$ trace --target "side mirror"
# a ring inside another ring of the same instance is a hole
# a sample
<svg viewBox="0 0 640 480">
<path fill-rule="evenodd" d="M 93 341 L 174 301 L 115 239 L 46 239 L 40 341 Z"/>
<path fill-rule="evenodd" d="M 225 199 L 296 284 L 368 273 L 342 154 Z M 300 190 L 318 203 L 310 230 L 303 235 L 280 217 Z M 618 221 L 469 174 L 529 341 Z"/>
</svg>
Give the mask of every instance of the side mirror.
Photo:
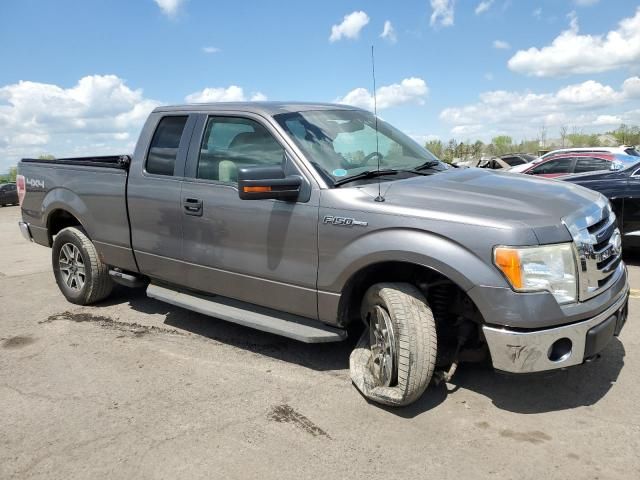
<svg viewBox="0 0 640 480">
<path fill-rule="evenodd" d="M 285 176 L 284 169 L 280 166 L 252 166 L 238 169 L 238 189 L 240 199 L 247 200 L 269 199 L 292 200 L 296 200 L 299 196 L 302 183 L 302 177 L 295 175 Z"/>
</svg>

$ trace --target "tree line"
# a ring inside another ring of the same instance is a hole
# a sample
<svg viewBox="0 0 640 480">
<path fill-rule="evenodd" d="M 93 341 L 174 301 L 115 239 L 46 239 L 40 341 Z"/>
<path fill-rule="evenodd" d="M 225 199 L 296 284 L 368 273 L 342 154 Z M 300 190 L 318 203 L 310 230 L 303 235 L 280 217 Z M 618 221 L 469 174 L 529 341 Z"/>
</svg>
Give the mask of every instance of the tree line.
<svg viewBox="0 0 640 480">
<path fill-rule="evenodd" d="M 640 145 L 640 127 L 622 124 L 615 130 L 599 134 L 586 134 L 575 127 L 561 126 L 559 130 L 559 138 L 549 140 L 546 127 L 542 127 L 538 133 L 537 138 L 529 140 L 524 139 L 515 144 L 511 136 L 504 135 L 493 137 L 490 143 L 485 143 L 480 140 L 473 142 L 468 140 L 458 142 L 455 138 L 445 142 L 439 140 L 426 141 L 425 147 L 441 159 L 448 162 L 458 159 L 479 158 L 483 156 L 497 156 L 515 152 L 537 154 L 541 151 L 549 151 L 557 148 L 572 147 L 602 147 L 600 139 L 602 135 L 611 135 L 619 145 Z"/>
</svg>

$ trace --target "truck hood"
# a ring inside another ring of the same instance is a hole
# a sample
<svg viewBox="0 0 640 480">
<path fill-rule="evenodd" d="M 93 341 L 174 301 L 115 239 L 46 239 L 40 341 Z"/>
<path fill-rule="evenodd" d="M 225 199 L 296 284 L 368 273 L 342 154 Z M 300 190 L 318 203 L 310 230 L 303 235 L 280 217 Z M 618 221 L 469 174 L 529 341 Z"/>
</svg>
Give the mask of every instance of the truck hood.
<svg viewBox="0 0 640 480">
<path fill-rule="evenodd" d="M 386 202 L 378 202 L 381 208 L 392 209 L 394 213 L 473 224 L 482 224 L 498 228 L 531 227 L 541 243 L 570 240 L 567 229 L 561 224 L 561 219 L 597 201 L 601 194 L 577 185 L 556 180 L 536 178 L 530 176 L 475 169 L 452 169 L 445 172 L 428 176 L 413 177 L 408 179 L 381 183 L 381 190 Z M 369 196 L 377 196 L 378 186 L 375 182 L 362 187 Z"/>
</svg>

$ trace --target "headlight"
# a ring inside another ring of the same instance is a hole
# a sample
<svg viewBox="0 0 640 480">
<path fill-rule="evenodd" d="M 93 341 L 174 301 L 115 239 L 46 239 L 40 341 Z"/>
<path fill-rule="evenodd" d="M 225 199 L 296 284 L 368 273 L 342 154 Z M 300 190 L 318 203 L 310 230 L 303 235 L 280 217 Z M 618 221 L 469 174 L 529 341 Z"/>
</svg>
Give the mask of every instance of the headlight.
<svg viewBox="0 0 640 480">
<path fill-rule="evenodd" d="M 559 303 L 567 303 L 576 301 L 576 264 L 571 244 L 556 244 L 547 246 L 531 247 L 495 247 L 494 252 L 494 263 L 502 271 L 514 290 L 526 292 L 535 291 L 550 291 Z"/>
</svg>

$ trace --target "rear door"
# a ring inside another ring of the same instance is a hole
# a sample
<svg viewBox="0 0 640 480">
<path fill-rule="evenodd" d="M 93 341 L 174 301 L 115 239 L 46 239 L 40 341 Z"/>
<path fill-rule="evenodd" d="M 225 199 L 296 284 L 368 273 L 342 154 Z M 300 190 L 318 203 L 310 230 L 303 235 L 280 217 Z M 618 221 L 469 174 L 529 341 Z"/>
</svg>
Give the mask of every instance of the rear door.
<svg viewBox="0 0 640 480">
<path fill-rule="evenodd" d="M 198 122 L 190 146 L 186 177 L 183 185 L 182 198 L 183 257 L 185 264 L 185 284 L 194 289 L 296 314 L 317 319 L 317 302 L 316 281 L 318 261 L 317 231 L 318 225 L 318 190 L 312 191 L 310 182 L 292 160 L 294 154 L 274 127 L 258 115 L 244 114 L 202 115 Z M 304 179 L 300 201 L 291 202 L 276 200 L 240 200 L 236 183 L 238 169 L 250 165 L 282 165 L 288 174 L 300 175 Z"/>
<path fill-rule="evenodd" d="M 611 161 L 607 160 L 606 158 L 590 157 L 577 157 L 574 169 L 574 173 L 582 173 L 594 171 L 605 170 L 609 170 L 612 165 Z"/>
<path fill-rule="evenodd" d="M 133 163 L 129 174 L 128 195 L 128 209 L 130 217 L 132 244 L 140 271 L 148 276 L 182 285 L 184 277 L 184 269 L 181 264 L 182 250 L 182 218 L 181 191 L 187 152 L 195 118 L 184 114 L 166 114 L 154 113 L 140 136 L 138 149 L 150 146 L 147 150 L 137 151 L 134 155 L 137 161 Z"/>
</svg>

